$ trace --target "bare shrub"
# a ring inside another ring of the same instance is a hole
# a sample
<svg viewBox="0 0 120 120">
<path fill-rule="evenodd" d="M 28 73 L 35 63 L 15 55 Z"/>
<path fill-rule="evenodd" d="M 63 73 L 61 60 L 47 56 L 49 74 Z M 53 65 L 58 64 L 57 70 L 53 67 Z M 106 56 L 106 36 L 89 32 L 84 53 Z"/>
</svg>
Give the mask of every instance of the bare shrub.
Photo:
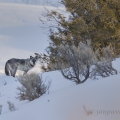
<svg viewBox="0 0 120 120">
<path fill-rule="evenodd" d="M 2 109 L 3 105 L 0 105 L 0 114 L 2 114 Z"/>
<path fill-rule="evenodd" d="M 11 111 L 15 111 L 16 109 L 14 105 L 11 101 L 7 101 L 9 110 Z"/>
<path fill-rule="evenodd" d="M 104 61 L 96 63 L 93 69 L 92 70 L 91 74 L 91 78 L 96 79 L 97 79 L 98 75 L 100 77 L 104 77 L 102 78 L 107 77 L 111 75 L 117 74 L 117 70 L 116 70 L 112 67 L 112 63 L 110 62 L 102 62 Z"/>
<path fill-rule="evenodd" d="M 113 53 L 112 49 L 111 49 L 108 47 L 101 49 L 101 51 L 99 50 L 93 51 L 93 50 L 90 45 L 82 43 L 81 42 L 77 48 L 75 45 L 62 45 L 58 46 L 58 51 L 59 55 L 57 56 L 56 57 L 56 65 L 58 69 L 60 69 L 61 72 L 64 77 L 76 83 L 76 84 L 80 84 L 85 82 L 88 78 L 96 78 L 97 76 L 106 77 L 110 75 L 117 74 L 117 72 L 112 66 L 112 61 L 114 57 L 113 56 L 111 53 Z M 62 55 L 62 60 L 61 58 Z"/>
<path fill-rule="evenodd" d="M 39 74 L 32 73 L 30 74 L 26 74 L 28 75 L 18 77 L 18 81 L 23 85 L 21 87 L 17 87 L 17 90 L 20 91 L 16 94 L 18 94 L 18 97 L 16 97 L 20 100 L 27 100 L 31 101 L 42 96 L 44 94 L 49 90 L 51 83 L 52 82 L 48 82 L 46 85 L 46 83 L 42 81 L 42 76 L 37 75 Z"/>
<path fill-rule="evenodd" d="M 102 56 L 98 58 L 100 59 L 98 63 L 97 61 L 94 65 L 94 66 L 92 70 L 91 77 L 92 78 L 96 79 L 98 77 L 96 76 L 104 77 L 102 78 L 107 77 L 110 75 L 112 75 L 117 74 L 117 70 L 112 67 L 112 60 L 113 62 L 115 55 L 114 57 L 113 48 L 110 46 L 108 46 L 101 49 Z"/>
<path fill-rule="evenodd" d="M 68 63 L 63 62 L 63 59 L 59 59 L 59 56 L 57 60 L 61 62 L 58 62 L 58 66 L 62 69 L 60 70 L 63 76 L 68 79 L 75 82 L 77 84 L 83 83 L 84 82 L 89 78 L 90 70 L 90 66 L 97 60 L 91 48 L 86 46 L 83 43 L 82 45 L 80 44 L 78 48 L 76 46 L 72 45 L 73 46 L 65 45 L 66 46 L 62 45 L 58 46 L 58 50 L 60 55 L 63 56 L 63 57 L 67 62 Z M 70 67 L 63 69 L 63 66 L 67 66 L 67 64 L 70 66 Z M 62 62 L 62 66 L 61 64 Z"/>
<path fill-rule="evenodd" d="M 83 108 L 87 115 L 89 115 L 93 114 L 94 111 L 92 110 L 88 110 L 84 104 Z"/>
</svg>

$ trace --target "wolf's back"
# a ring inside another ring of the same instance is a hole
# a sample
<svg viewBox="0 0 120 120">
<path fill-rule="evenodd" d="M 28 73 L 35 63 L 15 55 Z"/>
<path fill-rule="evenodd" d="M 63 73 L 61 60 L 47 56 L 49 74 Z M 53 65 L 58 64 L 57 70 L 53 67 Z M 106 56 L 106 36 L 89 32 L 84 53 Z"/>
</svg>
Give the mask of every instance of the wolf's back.
<svg viewBox="0 0 120 120">
<path fill-rule="evenodd" d="M 5 73 L 8 77 L 9 75 L 8 64 L 8 62 L 6 62 L 5 67 Z"/>
</svg>

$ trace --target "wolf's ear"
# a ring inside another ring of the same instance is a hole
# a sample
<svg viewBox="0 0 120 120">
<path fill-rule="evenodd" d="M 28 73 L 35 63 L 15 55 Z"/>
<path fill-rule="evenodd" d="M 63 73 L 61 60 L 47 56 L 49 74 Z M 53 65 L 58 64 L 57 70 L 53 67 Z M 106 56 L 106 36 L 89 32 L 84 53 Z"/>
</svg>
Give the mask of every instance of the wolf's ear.
<svg viewBox="0 0 120 120">
<path fill-rule="evenodd" d="M 34 57 L 30 56 L 30 60 L 31 59 Z"/>
<path fill-rule="evenodd" d="M 38 57 L 36 58 L 40 58 L 40 54 L 36 53 L 33 53 Z"/>
<path fill-rule="evenodd" d="M 33 53 L 37 56 L 39 56 L 39 54 L 37 53 Z"/>
</svg>

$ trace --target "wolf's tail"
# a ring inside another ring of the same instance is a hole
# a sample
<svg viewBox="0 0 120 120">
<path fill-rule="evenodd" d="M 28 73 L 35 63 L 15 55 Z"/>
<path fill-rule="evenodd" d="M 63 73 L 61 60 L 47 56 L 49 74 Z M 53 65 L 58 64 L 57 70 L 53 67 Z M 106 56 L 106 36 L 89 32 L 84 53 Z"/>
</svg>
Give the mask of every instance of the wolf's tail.
<svg viewBox="0 0 120 120">
<path fill-rule="evenodd" d="M 5 73 L 8 77 L 9 76 L 8 65 L 8 63 L 6 63 L 5 66 Z"/>
</svg>

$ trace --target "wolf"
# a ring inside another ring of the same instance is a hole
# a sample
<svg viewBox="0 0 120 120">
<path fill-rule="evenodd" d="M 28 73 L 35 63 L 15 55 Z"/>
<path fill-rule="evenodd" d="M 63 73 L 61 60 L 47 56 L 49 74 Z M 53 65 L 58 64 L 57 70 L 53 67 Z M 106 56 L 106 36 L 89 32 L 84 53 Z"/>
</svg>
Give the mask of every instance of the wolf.
<svg viewBox="0 0 120 120">
<path fill-rule="evenodd" d="M 7 76 L 11 76 L 15 77 L 16 71 L 19 70 L 24 71 L 23 75 L 25 75 L 28 71 L 34 67 L 38 59 L 38 56 L 32 57 L 31 55 L 30 58 L 24 59 L 19 59 L 13 58 L 8 60 L 5 65 L 5 73 Z"/>
</svg>

